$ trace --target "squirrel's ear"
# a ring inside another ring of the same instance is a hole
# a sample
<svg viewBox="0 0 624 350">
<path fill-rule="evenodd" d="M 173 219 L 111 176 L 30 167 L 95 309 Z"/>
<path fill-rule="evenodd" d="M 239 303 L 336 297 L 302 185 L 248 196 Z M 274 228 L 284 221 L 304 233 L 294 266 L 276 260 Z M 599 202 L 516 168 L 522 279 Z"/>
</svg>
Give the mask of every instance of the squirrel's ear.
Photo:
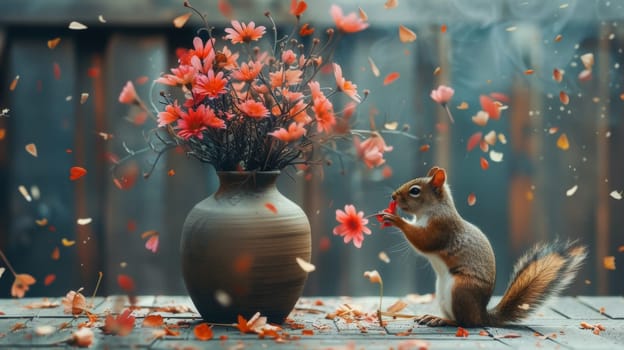
<svg viewBox="0 0 624 350">
<path fill-rule="evenodd" d="M 434 173 L 440 169 L 439 167 L 435 166 L 433 166 L 429 171 L 427 175 L 429 177 L 433 176 Z"/>
<path fill-rule="evenodd" d="M 444 169 L 440 168 L 438 168 L 432 175 L 432 180 L 431 178 L 430 183 L 433 187 L 437 188 L 441 188 L 445 183 L 446 179 L 446 173 Z"/>
</svg>

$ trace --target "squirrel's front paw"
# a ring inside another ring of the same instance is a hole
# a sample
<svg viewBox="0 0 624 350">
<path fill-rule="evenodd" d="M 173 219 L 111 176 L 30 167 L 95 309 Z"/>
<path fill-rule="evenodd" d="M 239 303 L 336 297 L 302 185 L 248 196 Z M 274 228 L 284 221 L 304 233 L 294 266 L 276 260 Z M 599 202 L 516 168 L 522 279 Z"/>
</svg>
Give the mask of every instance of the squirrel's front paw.
<svg viewBox="0 0 624 350">
<path fill-rule="evenodd" d="M 378 215 L 381 217 L 381 221 L 383 224 L 385 228 L 385 226 L 389 226 L 396 225 L 399 221 L 403 220 L 398 216 L 393 214 L 387 213 L 382 213 Z"/>
</svg>

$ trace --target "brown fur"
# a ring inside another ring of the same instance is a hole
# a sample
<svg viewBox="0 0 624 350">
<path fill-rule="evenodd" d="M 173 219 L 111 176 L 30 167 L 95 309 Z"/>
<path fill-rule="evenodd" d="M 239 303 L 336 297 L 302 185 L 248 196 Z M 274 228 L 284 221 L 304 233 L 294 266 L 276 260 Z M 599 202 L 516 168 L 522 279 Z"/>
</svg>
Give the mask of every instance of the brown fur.
<svg viewBox="0 0 624 350">
<path fill-rule="evenodd" d="M 498 326 L 518 321 L 526 317 L 549 297 L 555 295 L 569 284 L 586 255 L 585 248 L 571 243 L 554 243 L 537 246 L 526 254 L 516 265 L 512 280 L 500 303 L 490 311 L 486 309 L 493 292 L 496 272 L 494 254 L 487 237 L 476 227 L 463 219 L 456 210 L 449 188 L 446 184 L 446 171 L 434 166 L 428 173 L 427 177 L 414 179 L 401 186 L 393 193 L 392 197 L 402 211 L 416 216 L 418 226 L 394 214 L 384 214 L 384 219 L 400 229 L 415 249 L 429 258 L 432 254 L 443 261 L 454 281 L 451 292 L 452 308 L 455 320 L 428 315 L 419 318 L 419 322 L 434 326 L 459 324 L 465 326 Z M 409 193 L 416 185 L 419 189 L 418 193 Z M 529 309 L 524 308 L 525 304 L 529 304 Z"/>
</svg>

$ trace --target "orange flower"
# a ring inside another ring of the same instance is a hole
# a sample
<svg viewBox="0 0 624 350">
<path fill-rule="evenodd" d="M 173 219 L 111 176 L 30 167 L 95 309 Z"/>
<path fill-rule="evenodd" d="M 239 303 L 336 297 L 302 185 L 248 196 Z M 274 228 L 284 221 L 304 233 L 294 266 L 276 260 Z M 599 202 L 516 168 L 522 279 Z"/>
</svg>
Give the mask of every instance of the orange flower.
<svg viewBox="0 0 624 350">
<path fill-rule="evenodd" d="M 238 109 L 242 112 L 249 117 L 254 118 L 263 118 L 269 115 L 269 111 L 262 102 L 251 100 L 246 100 L 246 101 L 238 105 Z"/>
<path fill-rule="evenodd" d="M 197 72 L 193 66 L 189 65 L 181 65 L 177 68 L 170 69 L 173 74 L 165 74 L 161 77 L 155 80 L 157 82 L 166 85 L 173 86 L 182 85 L 186 85 L 194 83 Z"/>
<path fill-rule="evenodd" d="M 296 57 L 295 53 L 291 50 L 287 50 L 282 53 L 281 59 L 283 63 L 290 66 L 291 65 L 296 61 Z"/>
<path fill-rule="evenodd" d="M 255 79 L 259 74 L 262 70 L 263 66 L 262 62 L 255 62 L 251 61 L 248 63 L 243 63 L 241 67 L 237 70 L 233 71 L 231 75 L 234 79 L 242 81 L 251 81 Z"/>
<path fill-rule="evenodd" d="M 173 105 L 167 105 L 164 112 L 159 112 L 158 117 L 158 126 L 161 127 L 172 123 L 178 120 L 181 116 L 182 112 L 176 101 Z"/>
<path fill-rule="evenodd" d="M 330 9 L 330 13 L 336 25 L 337 29 L 343 32 L 348 33 L 353 33 L 361 31 L 367 28 L 369 24 L 364 22 L 355 12 L 350 13 L 346 16 L 343 15 L 343 11 L 340 7 L 336 5 L 332 5 Z"/>
<path fill-rule="evenodd" d="M 307 112 L 307 105 L 304 101 L 300 100 L 294 106 L 290 108 L 289 113 L 290 117 L 296 122 L 301 124 L 306 125 L 311 121 L 311 119 Z"/>
<path fill-rule="evenodd" d="M 229 33 L 223 38 L 231 40 L 232 44 L 243 43 L 247 43 L 251 41 L 257 41 L 264 35 L 265 31 L 265 27 L 261 26 L 255 27 L 255 23 L 252 21 L 247 24 L 238 22 L 237 20 L 232 20 L 231 23 L 233 28 L 226 28 L 224 32 Z"/>
<path fill-rule="evenodd" d="M 273 132 L 269 132 L 268 134 L 286 143 L 298 140 L 304 135 L 306 134 L 306 130 L 302 124 L 296 123 L 291 123 L 288 128 L 288 131 L 284 128 L 280 128 Z"/>
<path fill-rule="evenodd" d="M 201 75 L 197 77 L 196 83 L 193 89 L 194 93 L 202 97 L 207 97 L 213 99 L 219 96 L 224 94 L 228 91 L 226 87 L 228 82 L 224 77 L 223 72 L 219 72 L 216 76 L 211 68 L 206 75 Z"/>
<path fill-rule="evenodd" d="M 350 81 L 346 80 L 343 76 L 341 67 L 337 64 L 333 62 L 334 73 L 336 80 L 338 90 L 342 91 L 348 96 L 358 103 L 361 102 L 361 97 L 357 93 L 357 86 Z"/>
<path fill-rule="evenodd" d="M 32 276 L 28 274 L 15 274 L 15 280 L 12 286 L 11 292 L 11 296 L 19 298 L 23 298 L 25 294 L 29 289 L 29 286 L 35 283 L 36 279 Z"/>
<path fill-rule="evenodd" d="M 300 83 L 302 78 L 301 78 L 303 71 L 296 69 L 289 69 L 284 72 L 282 68 L 278 71 L 269 73 L 270 78 L 271 82 L 271 86 L 273 89 L 281 87 L 285 82 L 287 86 L 288 85 L 295 85 Z"/>
<path fill-rule="evenodd" d="M 371 235 L 371 230 L 366 226 L 368 223 L 368 219 L 364 218 L 364 214 L 362 211 L 356 212 L 354 205 L 345 205 L 345 210 L 336 210 L 336 219 L 340 224 L 333 229 L 334 235 L 339 235 L 344 237 L 344 242 L 348 244 L 352 239 L 355 247 L 361 248 L 364 237 L 363 234 Z"/>
<path fill-rule="evenodd" d="M 132 81 L 127 81 L 126 85 L 123 88 L 120 94 L 118 99 L 120 103 L 127 104 L 133 104 L 138 102 L 138 99 L 136 91 Z"/>
<path fill-rule="evenodd" d="M 332 103 L 328 99 L 324 98 L 318 98 L 313 101 L 313 110 L 315 114 L 315 118 L 317 123 L 317 128 L 318 132 L 322 132 L 329 133 L 332 129 L 336 122 Z"/>
<path fill-rule="evenodd" d="M 210 56 L 211 54 L 214 55 L 214 49 L 215 39 L 209 39 L 205 45 L 200 37 L 196 37 L 193 39 L 193 43 L 194 49 L 193 54 L 199 58 L 204 59 Z"/>
</svg>

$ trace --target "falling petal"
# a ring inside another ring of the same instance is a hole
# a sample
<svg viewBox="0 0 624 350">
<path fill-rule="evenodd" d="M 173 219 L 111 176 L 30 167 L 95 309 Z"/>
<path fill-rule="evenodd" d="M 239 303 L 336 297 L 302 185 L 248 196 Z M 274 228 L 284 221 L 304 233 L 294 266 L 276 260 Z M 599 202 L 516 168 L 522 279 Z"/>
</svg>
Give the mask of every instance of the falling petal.
<svg viewBox="0 0 624 350">
<path fill-rule="evenodd" d="M 377 270 L 374 270 L 370 271 L 365 271 L 363 275 L 364 277 L 368 278 L 371 283 L 377 283 L 381 284 L 382 283 L 382 279 L 380 275 Z"/>
<path fill-rule="evenodd" d="M 117 277 L 117 283 L 121 289 L 127 292 L 131 292 L 135 290 L 135 285 L 134 281 L 130 276 L 123 274 L 119 274 Z"/>
<path fill-rule="evenodd" d="M 14 91 L 16 88 L 19 81 L 20 77 L 18 74 L 11 83 L 9 89 L 10 91 Z"/>
<path fill-rule="evenodd" d="M 469 104 L 467 102 L 463 101 L 456 107 L 459 110 L 467 110 L 469 108 Z"/>
<path fill-rule="evenodd" d="M 502 144 L 507 144 L 507 140 L 504 134 L 500 133 L 498 135 L 499 142 Z"/>
<path fill-rule="evenodd" d="M 563 36 L 560 34 L 558 34 L 554 39 L 555 42 L 560 42 L 562 40 Z"/>
<path fill-rule="evenodd" d="M 49 49 L 53 49 L 60 43 L 61 39 L 60 37 L 56 37 L 56 38 L 48 40 L 47 43 L 47 45 Z"/>
<path fill-rule="evenodd" d="M 92 218 L 81 218 L 77 219 L 77 224 L 80 225 L 87 225 L 91 223 L 92 222 Z"/>
<path fill-rule="evenodd" d="M 48 274 L 44 279 L 44 286 L 48 286 L 54 282 L 56 278 L 56 275 L 54 274 Z"/>
<path fill-rule="evenodd" d="M 448 28 L 447 29 L 447 25 L 446 24 L 442 24 L 440 28 L 441 33 L 446 33 Z"/>
<path fill-rule="evenodd" d="M 398 5 L 398 0 L 386 0 L 384 7 L 387 9 L 393 9 L 397 7 Z"/>
<path fill-rule="evenodd" d="M 20 192 L 27 202 L 31 202 L 32 200 L 32 198 L 28 192 L 28 191 L 25 186 L 21 185 L 18 188 L 19 192 Z"/>
<path fill-rule="evenodd" d="M 371 71 L 375 77 L 379 77 L 380 76 L 380 72 L 378 68 L 375 63 L 371 57 L 368 57 L 369 64 L 371 69 Z"/>
<path fill-rule="evenodd" d="M 560 82 L 562 81 L 564 75 L 564 71 L 560 70 L 556 68 L 553 71 L 553 80 L 554 80 L 559 83 Z"/>
<path fill-rule="evenodd" d="M 267 202 L 266 204 L 265 202 L 265 207 L 270 211 L 275 214 L 279 213 L 276 207 L 273 203 Z"/>
<path fill-rule="evenodd" d="M 392 122 L 388 122 L 384 124 L 384 128 L 388 130 L 392 130 L 392 131 L 397 129 L 398 127 L 398 122 L 394 121 Z"/>
<path fill-rule="evenodd" d="M 621 200 L 623 198 L 622 193 L 623 192 L 619 192 L 614 190 L 613 191 L 609 193 L 610 197 L 616 200 Z"/>
<path fill-rule="evenodd" d="M 298 257 L 296 257 L 296 261 L 303 271 L 310 273 L 311 272 L 315 271 L 316 267 L 312 264 Z"/>
<path fill-rule="evenodd" d="M 557 127 L 551 127 L 548 129 L 548 133 L 552 135 L 558 132 L 559 128 Z"/>
<path fill-rule="evenodd" d="M 365 11 L 361 8 L 358 8 L 358 13 L 361 20 L 365 22 L 368 21 L 368 16 Z"/>
<path fill-rule="evenodd" d="M 615 257 L 613 256 L 605 256 L 603 259 L 603 264 L 605 269 L 611 270 L 615 270 L 616 268 L 615 261 Z"/>
<path fill-rule="evenodd" d="M 477 201 L 476 195 L 474 193 L 470 193 L 467 198 L 467 204 L 470 206 L 474 206 L 476 203 L 476 199 Z"/>
<path fill-rule="evenodd" d="M 483 170 L 487 170 L 489 167 L 489 163 L 486 158 L 481 157 L 480 160 L 480 165 Z"/>
<path fill-rule="evenodd" d="M 190 12 L 185 14 L 184 14 L 174 18 L 173 23 L 176 28 L 180 28 L 184 27 L 184 26 L 192 15 L 192 13 Z"/>
<path fill-rule="evenodd" d="M 47 218 L 44 218 L 40 219 L 36 219 L 35 222 L 37 225 L 42 227 L 47 225 L 48 221 Z"/>
<path fill-rule="evenodd" d="M 588 69 L 585 69 L 579 73 L 578 78 L 581 81 L 587 81 L 591 80 L 592 76 L 592 71 Z"/>
<path fill-rule="evenodd" d="M 489 117 L 496 120 L 500 118 L 500 111 L 499 106 L 489 97 L 481 94 L 480 98 L 480 102 L 482 109 L 483 110 L 488 113 Z"/>
<path fill-rule="evenodd" d="M 61 70 L 60 65 L 56 62 L 54 62 L 53 65 L 53 71 L 55 79 L 58 80 L 61 78 Z"/>
<path fill-rule="evenodd" d="M 569 197 L 573 196 L 576 192 L 578 188 L 578 185 L 574 185 L 574 186 L 567 190 L 566 192 L 566 196 Z"/>
<path fill-rule="evenodd" d="M 60 251 L 59 247 L 55 247 L 53 250 L 53 252 L 51 254 L 51 259 L 54 260 L 59 260 L 60 258 Z"/>
<path fill-rule="evenodd" d="M 70 168 L 70 174 L 69 178 L 73 181 L 78 179 L 82 177 L 87 174 L 87 170 L 81 167 L 74 167 Z"/>
<path fill-rule="evenodd" d="M 220 289 L 215 291 L 215 299 L 221 306 L 226 307 L 230 306 L 232 301 L 232 299 L 228 293 Z"/>
<path fill-rule="evenodd" d="M 433 75 L 437 75 L 441 72 L 441 68 L 439 66 L 435 68 L 433 72 Z"/>
<path fill-rule="evenodd" d="M 382 251 L 378 253 L 378 257 L 382 262 L 386 263 L 390 263 L 390 259 L 386 252 L 384 251 Z"/>
<path fill-rule="evenodd" d="M 422 152 L 426 152 L 430 150 L 431 146 L 429 144 L 425 144 L 421 146 L 420 145 L 419 151 Z"/>
<path fill-rule="evenodd" d="M 469 152 L 473 150 L 481 141 L 482 137 L 482 132 L 477 132 L 470 136 L 469 140 L 468 138 L 467 147 L 467 151 Z"/>
<path fill-rule="evenodd" d="M 483 140 L 488 144 L 493 146 L 496 142 L 496 132 L 492 130 L 483 137 Z"/>
<path fill-rule="evenodd" d="M 526 69 L 524 72 L 525 75 L 530 75 L 534 74 L 535 70 L 534 72 L 534 69 Z"/>
<path fill-rule="evenodd" d="M 63 246 L 68 247 L 73 246 L 76 242 L 71 240 L 65 239 L 67 238 L 62 238 L 61 243 L 62 241 Z"/>
<path fill-rule="evenodd" d="M 388 85 L 392 83 L 400 77 L 400 74 L 397 72 L 391 72 L 393 73 L 389 73 L 385 78 L 383 82 L 383 85 Z"/>
<path fill-rule="evenodd" d="M 497 152 L 493 150 L 492 150 L 489 152 L 489 156 L 492 161 L 497 162 L 501 162 L 503 159 L 503 153 L 501 152 Z"/>
<path fill-rule="evenodd" d="M 485 126 L 487 123 L 489 119 L 489 114 L 484 111 L 478 111 L 476 115 L 472 117 L 472 121 L 477 125 L 481 126 Z"/>
<path fill-rule="evenodd" d="M 220 12 L 224 17 L 229 19 L 233 18 L 233 9 L 232 5 L 227 1 L 229 0 L 219 0 L 218 3 L 218 8 Z"/>
<path fill-rule="evenodd" d="M 560 91 L 559 95 L 561 103 L 565 105 L 568 105 L 570 100 L 568 94 L 566 92 L 562 91 Z"/>
<path fill-rule="evenodd" d="M 195 336 L 195 338 L 201 341 L 205 341 L 209 340 L 213 338 L 213 333 L 212 326 L 205 322 L 203 322 L 194 327 L 193 332 Z"/>
<path fill-rule="evenodd" d="M 174 169 L 170 169 L 168 172 L 168 176 L 173 177 L 171 176 L 175 176 L 176 173 Z"/>
<path fill-rule="evenodd" d="M 105 23 L 107 22 L 103 15 L 99 15 L 98 17 L 98 21 L 101 23 Z"/>
<path fill-rule="evenodd" d="M 0 140 L 3 140 L 6 136 L 6 129 L 2 128 L 0 128 Z"/>
<path fill-rule="evenodd" d="M 569 142 L 566 134 L 564 133 L 562 133 L 559 137 L 557 141 L 557 147 L 563 150 L 568 150 L 569 148 Z"/>
<path fill-rule="evenodd" d="M 37 149 L 35 144 L 34 143 L 30 143 L 25 146 L 26 151 L 34 157 L 37 157 Z"/>
<path fill-rule="evenodd" d="M 481 140 L 479 144 L 479 146 L 482 152 L 487 153 L 489 150 L 489 145 L 485 140 Z"/>
<path fill-rule="evenodd" d="M 85 104 L 88 99 L 89 95 L 88 93 L 81 93 L 80 104 Z"/>
<path fill-rule="evenodd" d="M 417 37 L 416 33 L 406 27 L 402 25 L 399 25 L 399 37 L 400 41 L 404 43 L 416 41 Z"/>
<path fill-rule="evenodd" d="M 71 30 L 86 30 L 88 27 L 85 25 L 81 23 L 76 21 L 71 21 L 68 27 Z"/>
<path fill-rule="evenodd" d="M 581 55 L 580 58 L 586 70 L 591 70 L 594 64 L 594 57 L 593 53 L 588 53 Z"/>
</svg>

